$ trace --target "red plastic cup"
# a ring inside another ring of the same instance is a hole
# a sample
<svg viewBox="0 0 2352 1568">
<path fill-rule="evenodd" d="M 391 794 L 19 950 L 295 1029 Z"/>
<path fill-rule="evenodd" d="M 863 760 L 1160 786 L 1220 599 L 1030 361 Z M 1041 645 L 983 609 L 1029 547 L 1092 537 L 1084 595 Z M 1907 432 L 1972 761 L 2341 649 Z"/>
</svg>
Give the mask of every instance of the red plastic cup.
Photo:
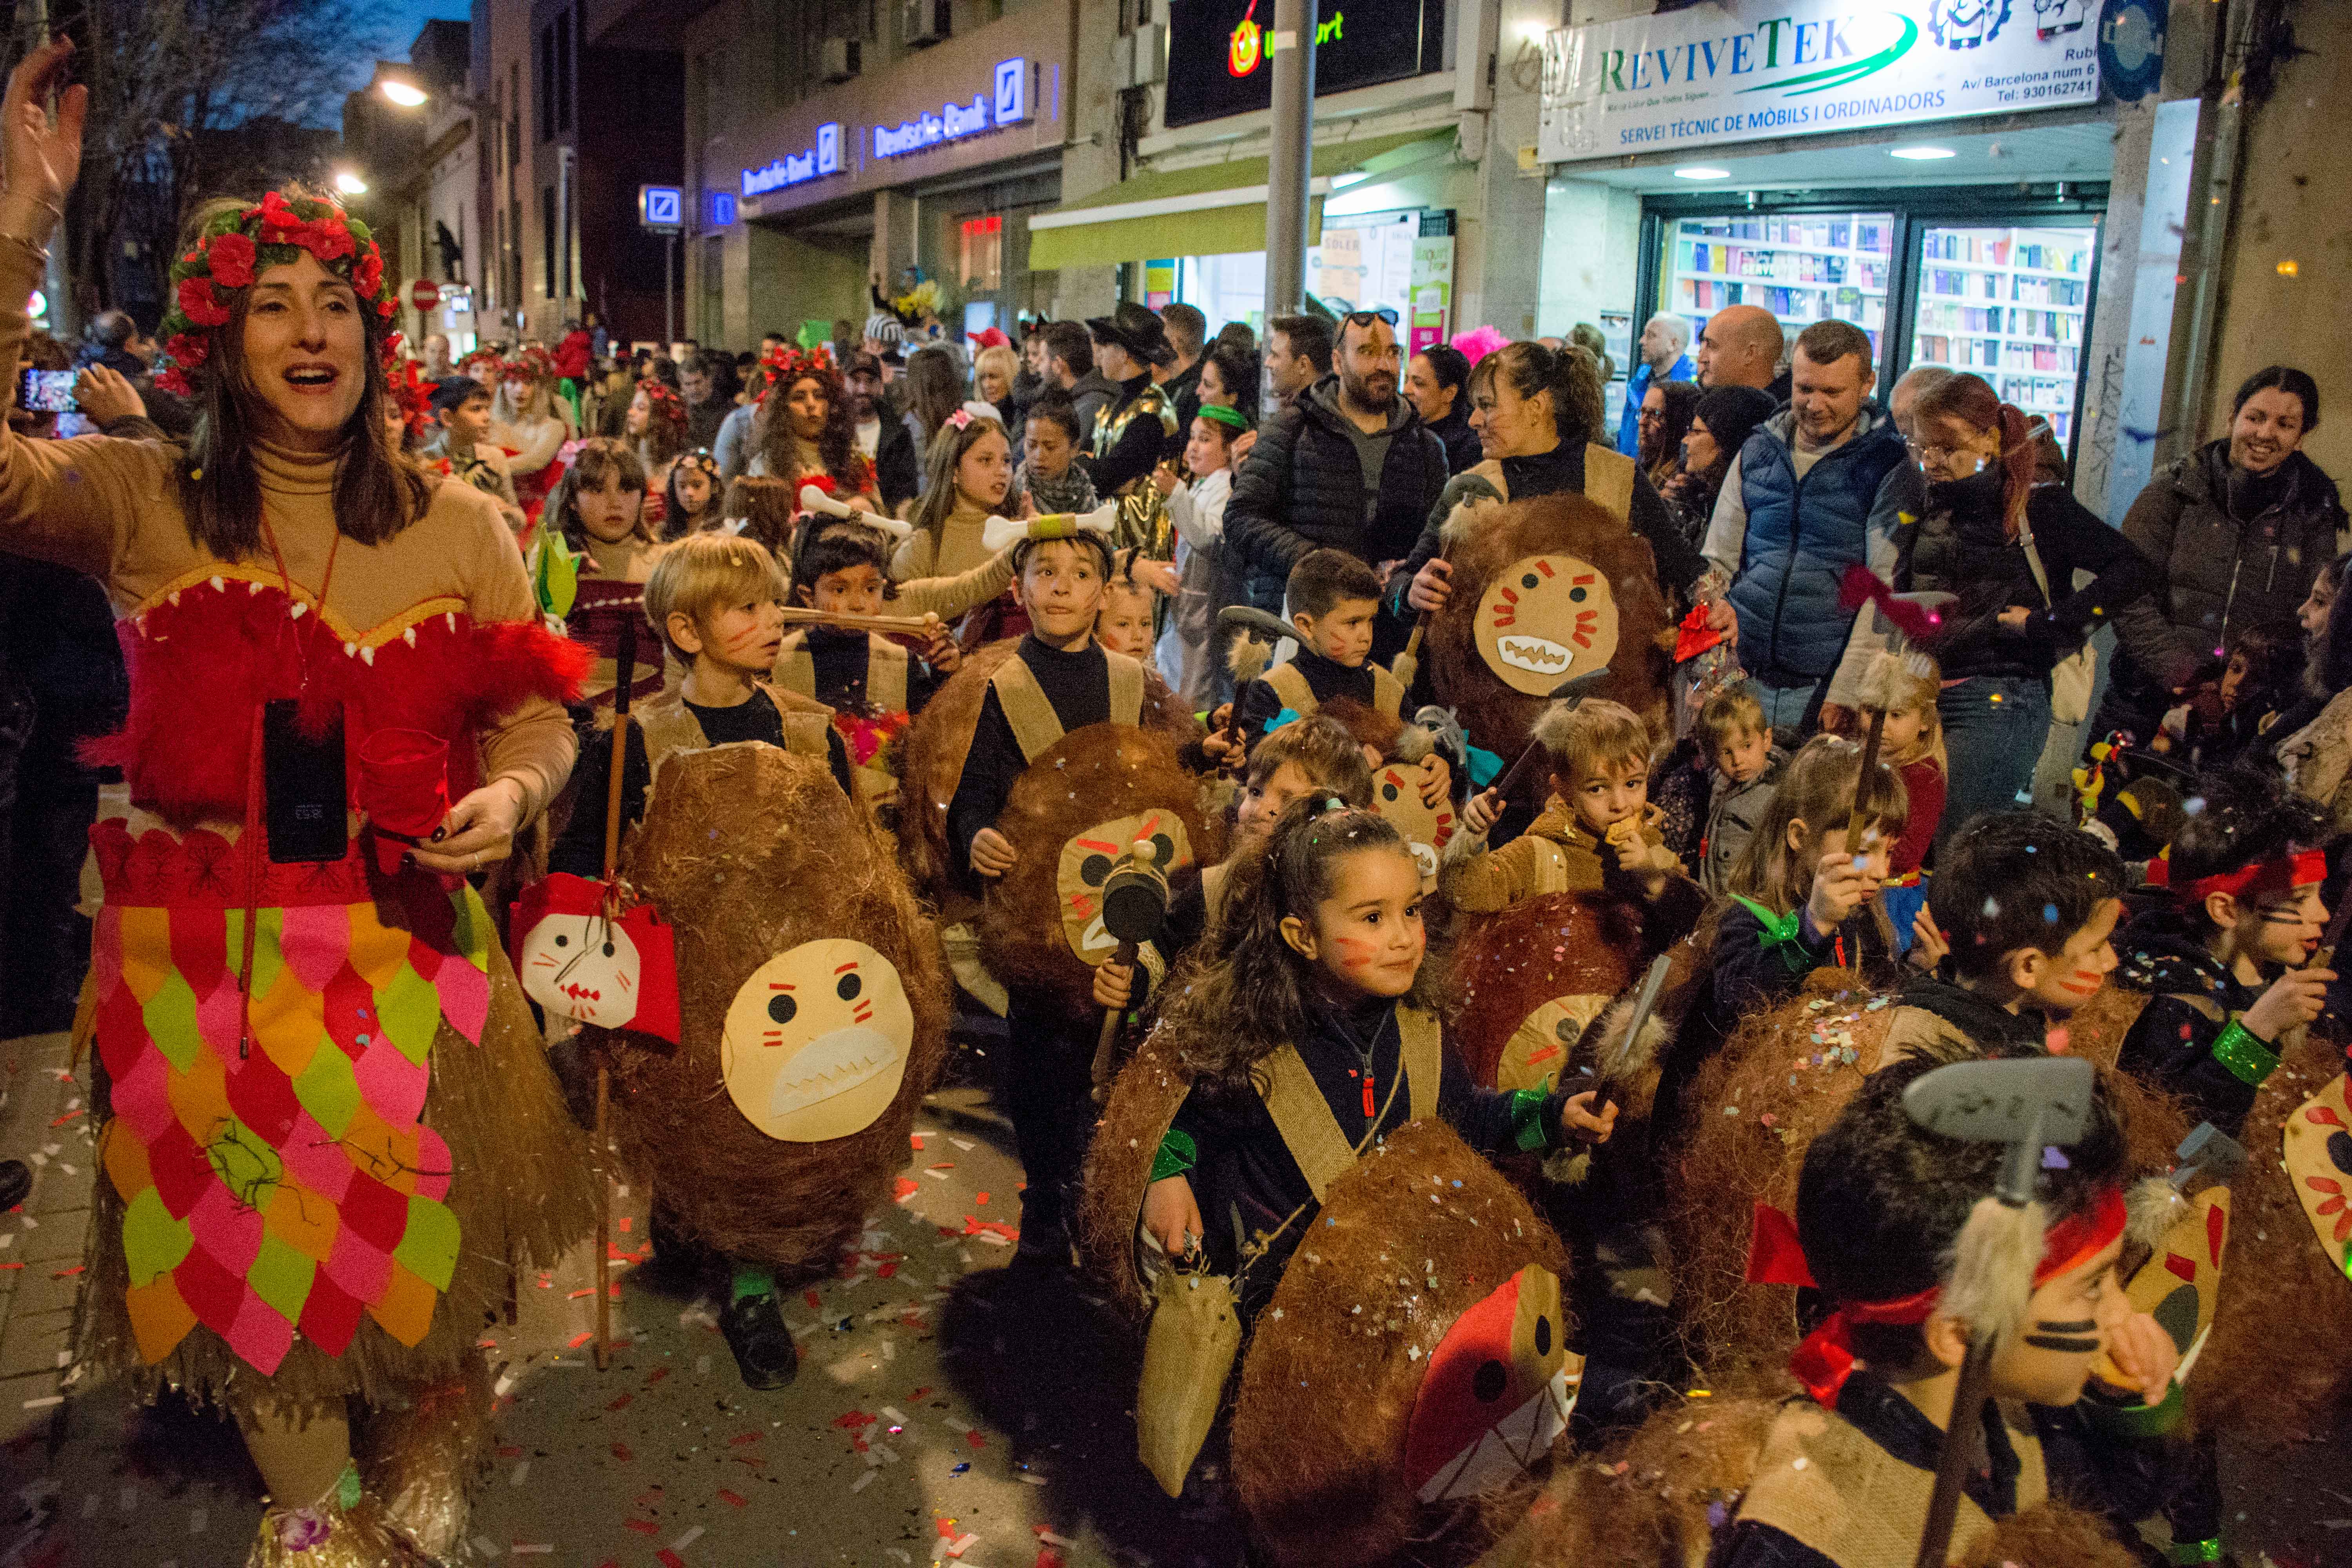
<svg viewBox="0 0 2352 1568">
<path fill-rule="evenodd" d="M 446 781 L 448 742 L 426 731 L 389 727 L 372 732 L 359 746 L 359 804 L 377 831 L 376 856 L 379 870 L 388 876 L 397 871 L 409 846 L 426 838 L 444 820 L 449 806 Z"/>
</svg>

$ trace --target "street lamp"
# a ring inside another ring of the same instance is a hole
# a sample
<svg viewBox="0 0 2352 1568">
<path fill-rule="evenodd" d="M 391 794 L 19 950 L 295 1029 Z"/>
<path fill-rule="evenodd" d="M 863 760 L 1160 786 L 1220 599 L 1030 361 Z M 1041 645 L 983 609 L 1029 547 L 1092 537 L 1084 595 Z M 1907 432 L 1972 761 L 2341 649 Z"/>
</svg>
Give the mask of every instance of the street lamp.
<svg viewBox="0 0 2352 1568">
<path fill-rule="evenodd" d="M 369 188 L 365 182 L 354 172 L 349 169 L 342 169 L 335 172 L 333 181 L 336 190 L 346 196 L 357 196 L 366 194 Z"/>
<path fill-rule="evenodd" d="M 380 91 L 384 98 L 396 106 L 410 109 L 421 107 L 428 101 L 430 95 L 422 88 L 411 82 L 393 78 L 384 78 L 379 84 Z"/>
</svg>

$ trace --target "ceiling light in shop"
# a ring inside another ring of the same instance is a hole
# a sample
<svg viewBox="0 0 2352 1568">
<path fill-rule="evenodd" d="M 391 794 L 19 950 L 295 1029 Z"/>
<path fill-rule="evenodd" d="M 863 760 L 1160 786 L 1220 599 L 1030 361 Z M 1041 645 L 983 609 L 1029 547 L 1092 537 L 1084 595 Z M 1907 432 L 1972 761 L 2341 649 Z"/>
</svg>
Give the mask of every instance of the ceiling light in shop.
<svg viewBox="0 0 2352 1568">
<path fill-rule="evenodd" d="M 1710 181 L 1730 178 L 1730 171 L 1717 167 L 1702 165 L 1692 165 L 1676 168 L 1673 172 L 1676 178 L 1696 181 Z"/>
<path fill-rule="evenodd" d="M 1951 158 L 1957 155 L 1955 150 L 1931 145 L 1920 145 L 1892 149 L 1889 155 L 1895 158 L 1913 161 L 1933 161 Z"/>
</svg>

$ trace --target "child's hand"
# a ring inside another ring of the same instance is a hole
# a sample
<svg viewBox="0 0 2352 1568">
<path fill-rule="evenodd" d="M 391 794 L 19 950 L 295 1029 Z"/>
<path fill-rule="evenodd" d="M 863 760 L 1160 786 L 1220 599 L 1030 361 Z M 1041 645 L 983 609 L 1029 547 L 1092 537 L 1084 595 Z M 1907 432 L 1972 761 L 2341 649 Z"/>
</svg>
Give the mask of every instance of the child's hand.
<svg viewBox="0 0 2352 1568">
<path fill-rule="evenodd" d="M 1423 759 L 1421 765 L 1423 776 L 1419 786 L 1423 804 L 1434 811 L 1450 797 L 1451 790 L 1450 766 L 1443 756 L 1433 752 Z"/>
<path fill-rule="evenodd" d="M 1808 907 L 1814 927 L 1824 935 L 1837 929 L 1865 901 L 1878 890 L 1879 880 L 1865 868 L 1867 858 L 1842 853 L 1825 858 L 1816 868 Z"/>
<path fill-rule="evenodd" d="M 1407 592 L 1407 604 L 1412 609 L 1426 613 L 1433 613 L 1442 609 L 1451 594 L 1450 565 L 1443 557 L 1433 557 L 1417 572 Z"/>
<path fill-rule="evenodd" d="M 1463 827 L 1473 836 L 1484 837 L 1489 833 L 1503 813 L 1504 804 L 1499 790 L 1490 789 L 1475 795 L 1465 804 L 1462 816 Z"/>
<path fill-rule="evenodd" d="M 1042 515 L 1038 510 L 1034 491 L 1024 491 L 1022 498 L 1022 502 L 1016 521 L 1033 521 Z"/>
<path fill-rule="evenodd" d="M 2274 1042 L 2286 1028 L 2312 1024 L 2325 1008 L 2326 985 L 2336 978 L 2333 970 L 2307 969 L 2284 972 L 2241 1017 L 2241 1022 L 2248 1031 L 2265 1042 Z"/>
<path fill-rule="evenodd" d="M 1173 597 L 1179 591 L 1181 581 L 1172 563 L 1150 558 L 1139 558 L 1132 563 L 1131 573 L 1136 581 L 1144 584 L 1163 596 Z"/>
<path fill-rule="evenodd" d="M 1606 1142 L 1612 1134 L 1619 1109 L 1612 1101 L 1594 1110 L 1601 1090 L 1583 1091 L 1566 1101 L 1562 1112 L 1562 1130 L 1570 1140 L 1598 1143 Z"/>
<path fill-rule="evenodd" d="M 1163 498 L 1172 494 L 1180 486 L 1181 481 L 1172 468 L 1163 463 L 1154 468 L 1150 476 L 1152 485 Z"/>
<path fill-rule="evenodd" d="M 2147 1405 L 2160 1405 L 2167 1395 L 2179 1355 L 2169 1333 L 2147 1312 L 2136 1312 L 2120 1323 L 2109 1336 L 2106 1352 L 2117 1369 L 2135 1381 L 2131 1384 Z"/>
<path fill-rule="evenodd" d="M 2033 612 L 2024 605 L 2011 605 L 2000 612 L 1996 618 L 1999 628 L 2004 635 L 2021 636 L 2026 632 Z"/>
<path fill-rule="evenodd" d="M 1244 752 L 1240 743 L 1229 731 L 1222 729 L 1213 729 L 1204 735 L 1201 743 L 1203 755 L 1219 767 L 1230 766 L 1240 762 Z"/>
<path fill-rule="evenodd" d="M 853 510 L 878 515 L 879 509 L 871 498 L 862 493 L 854 493 L 840 498 L 846 506 Z"/>
<path fill-rule="evenodd" d="M 1907 961 L 1916 967 L 1931 972 L 1937 968 L 1950 951 L 1948 941 L 1935 921 L 1927 907 L 1923 903 L 1915 917 L 1913 927 L 1913 943 Z"/>
<path fill-rule="evenodd" d="M 937 674 L 950 674 L 960 667 L 961 649 L 937 615 L 927 615 L 925 629 L 922 634 L 924 659 Z"/>
<path fill-rule="evenodd" d="M 1113 1010 L 1123 1010 L 1129 1005 L 1133 989 L 1133 967 L 1108 960 L 1095 969 L 1092 988 L 1093 999 L 1097 1005 Z"/>
<path fill-rule="evenodd" d="M 1180 1173 L 1149 1184 L 1143 1205 L 1143 1228 L 1160 1243 L 1163 1252 L 1171 1259 L 1187 1258 L 1198 1251 L 1203 1228 L 1201 1214 L 1189 1180 Z"/>
<path fill-rule="evenodd" d="M 999 878 L 1010 871 L 1017 862 L 1017 851 L 993 826 L 983 828 L 974 835 L 971 847 L 971 863 L 975 872 L 990 879 Z"/>
</svg>

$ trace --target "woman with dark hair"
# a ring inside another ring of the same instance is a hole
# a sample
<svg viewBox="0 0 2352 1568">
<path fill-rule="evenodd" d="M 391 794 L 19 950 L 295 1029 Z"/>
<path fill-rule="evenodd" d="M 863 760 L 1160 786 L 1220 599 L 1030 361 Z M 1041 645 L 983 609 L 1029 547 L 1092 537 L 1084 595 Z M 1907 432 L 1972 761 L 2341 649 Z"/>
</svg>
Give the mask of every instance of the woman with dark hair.
<svg viewBox="0 0 2352 1568">
<path fill-rule="evenodd" d="M 1669 595 L 1686 596 L 1704 571 L 1704 560 L 1675 527 L 1656 493 L 1633 460 L 1602 442 L 1603 405 L 1596 363 L 1586 350 L 1573 345 L 1556 351 L 1533 342 L 1517 342 L 1482 358 L 1466 382 L 1486 459 L 1453 478 L 1443 492 L 1414 550 L 1391 579 L 1391 607 L 1400 616 L 1439 609 L 1450 595 L 1450 566 L 1440 553 L 1441 531 L 1460 507 L 1560 492 L 1580 492 L 1618 514 L 1653 545 L 1661 585 Z"/>
<path fill-rule="evenodd" d="M 2276 729 L 2286 733 L 2277 745 L 2276 757 L 2293 789 L 2328 811 L 2330 840 L 2352 830 L 2352 595 L 2342 592 L 2349 556 L 2331 559 L 2316 578 L 2302 612 L 2310 648 L 2304 681 L 2306 702 L 2283 718 Z"/>
<path fill-rule="evenodd" d="M 946 348 L 935 345 L 917 351 L 908 357 L 899 390 L 906 422 L 918 452 L 928 453 L 935 435 L 950 416 L 962 406 L 967 394 L 954 355 Z M 928 475 L 919 475 L 918 497 L 928 494 Z"/>
<path fill-rule="evenodd" d="M 430 1499 L 444 1527 L 424 1542 L 352 1469 L 349 1405 L 463 1399 L 485 1316 L 509 1298 L 509 1265 L 550 1267 L 593 1222 L 588 1163 L 472 875 L 499 863 L 569 776 L 575 743 L 562 709 L 586 661 L 543 630 L 520 558 L 492 500 L 461 481 L 436 482 L 392 447 L 382 410 L 394 288 L 369 230 L 331 201 L 299 191 L 201 206 L 175 253 L 163 382 L 196 408 L 189 445 L 104 437 L 39 443 L 0 430 L 0 548 L 85 571 L 104 584 L 119 613 L 131 687 L 128 721 L 97 750 L 123 771 L 128 800 L 91 835 L 105 907 L 95 923 L 93 963 L 100 1175 L 83 1301 L 85 1364 L 152 1402 L 167 1389 L 229 1410 L 271 1495 L 251 1562 L 416 1563 L 454 1545 L 465 1510 L 446 1488 Z M 78 175 L 88 89 L 67 85 L 70 40 L 34 50 L 10 75 L 0 132 L 0 357 L 17 358 L 53 225 Z"/>
<path fill-rule="evenodd" d="M 1200 402 L 1231 407 L 1240 413 L 1249 432 L 1254 433 L 1259 417 L 1260 363 L 1255 352 L 1222 340 L 1213 343 L 1203 359 L 1200 387 Z"/>
<path fill-rule="evenodd" d="M 1687 434 L 1701 392 L 1695 383 L 1654 381 L 1647 386 L 1637 417 L 1640 464 L 1652 483 L 1663 492 L 1665 484 L 1680 471 L 1683 441 Z"/>
<path fill-rule="evenodd" d="M 769 379 L 753 419 L 751 443 L 755 452 L 747 470 L 750 474 L 790 479 L 815 481 L 853 506 L 878 510 L 873 465 L 858 450 L 846 390 L 830 360 L 824 354 L 786 348 L 775 351 L 763 364 Z"/>
<path fill-rule="evenodd" d="M 1482 457 L 1478 438 L 1470 426 L 1470 399 L 1465 394 L 1471 368 L 1466 355 L 1444 343 L 1434 343 L 1412 356 L 1402 391 L 1413 404 L 1425 426 L 1439 437 L 1446 451 L 1451 474 L 1461 474 L 1475 465 Z"/>
<path fill-rule="evenodd" d="M 1975 374 L 1960 374 L 1922 394 L 1914 415 L 1914 452 L 1927 481 L 1927 503 L 1916 526 L 1902 531 L 1893 585 L 1899 592 L 1938 592 L 1955 595 L 1926 648 L 1940 666 L 1942 689 L 1935 705 L 1948 757 L 1948 795 L 1936 836 L 1938 847 L 1986 812 L 2012 809 L 2021 793 L 2030 793 L 2052 719 L 2052 671 L 2119 610 L 2147 596 L 2155 573 L 2135 547 L 2080 504 L 2064 486 L 2035 483 L 2040 449 L 2026 416 Z M 2074 589 L 2078 571 L 2091 574 L 2088 586 Z"/>
<path fill-rule="evenodd" d="M 1680 467 L 1661 491 L 1662 499 L 1693 548 L 1700 548 L 1732 461 L 1754 429 L 1775 412 L 1774 399 L 1759 387 L 1728 386 L 1703 391 L 1693 409 L 1689 427 L 1682 440 Z"/>
<path fill-rule="evenodd" d="M 687 447 L 690 416 L 683 398 L 658 381 L 649 379 L 638 384 L 625 416 L 625 432 L 646 474 L 646 521 L 659 533 L 666 520 L 667 484 L 671 467 Z"/>
<path fill-rule="evenodd" d="M 2155 734 L 2165 710 L 2219 663 L 2239 629 L 2256 624 L 2289 629 L 2320 568 L 2336 554 L 2336 535 L 2347 521 L 2335 482 L 2298 448 L 2320 421 L 2319 390 L 2307 373 L 2275 364 L 2253 374 L 2236 391 L 2228 435 L 2180 458 L 2142 489 L 2124 521 L 2121 531 L 2152 563 L 2158 576 L 2153 595 L 2115 616 L 2120 648 L 2109 689 L 2084 739 L 2091 744 L 2121 729 L 2144 742 Z"/>
</svg>

